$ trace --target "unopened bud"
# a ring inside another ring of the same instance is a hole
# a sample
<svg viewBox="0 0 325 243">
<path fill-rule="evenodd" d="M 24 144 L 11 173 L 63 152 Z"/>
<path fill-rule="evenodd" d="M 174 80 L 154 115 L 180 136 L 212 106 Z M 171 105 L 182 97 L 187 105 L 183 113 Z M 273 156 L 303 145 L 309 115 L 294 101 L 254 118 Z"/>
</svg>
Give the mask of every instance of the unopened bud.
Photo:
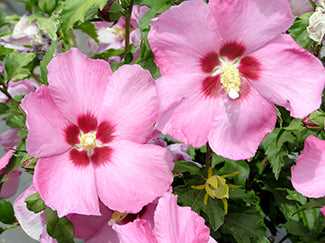
<svg viewBox="0 0 325 243">
<path fill-rule="evenodd" d="M 46 13 L 51 13 L 55 8 L 57 6 L 58 0 L 38 0 L 38 5 L 40 9 Z"/>
<path fill-rule="evenodd" d="M 108 22 L 112 22 L 111 17 L 110 19 L 109 9 L 110 11 L 112 4 L 113 6 L 114 1 L 108 1 L 104 8 L 102 10 L 98 9 L 98 16 L 102 19 Z"/>
<path fill-rule="evenodd" d="M 318 125 L 313 123 L 313 122 L 309 120 L 310 116 L 309 114 L 308 116 L 303 119 L 302 122 L 306 127 L 311 128 L 315 128 L 319 127 Z"/>
</svg>

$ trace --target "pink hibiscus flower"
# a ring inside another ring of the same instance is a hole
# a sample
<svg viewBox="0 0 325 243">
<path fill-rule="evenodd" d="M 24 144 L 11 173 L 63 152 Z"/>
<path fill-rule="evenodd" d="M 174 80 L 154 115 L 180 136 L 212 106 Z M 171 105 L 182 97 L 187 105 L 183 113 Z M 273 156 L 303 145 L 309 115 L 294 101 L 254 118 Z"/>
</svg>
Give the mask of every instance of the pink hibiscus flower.
<svg viewBox="0 0 325 243">
<path fill-rule="evenodd" d="M 114 22 L 106 22 L 102 21 L 100 22 L 94 22 L 97 29 L 98 37 L 100 44 L 99 46 L 92 38 L 88 37 L 87 38 L 89 53 L 90 56 L 96 53 L 100 53 L 105 51 L 109 49 L 124 49 L 125 45 L 125 17 L 121 17 L 118 22 L 114 26 Z M 141 32 L 138 27 L 138 23 L 141 19 L 149 10 L 149 8 L 143 5 L 144 6 L 134 6 L 132 12 L 131 21 L 130 44 L 134 44 L 135 47 L 138 51 L 140 47 L 141 36 Z M 112 61 L 121 61 L 122 57 L 113 57 L 108 60 Z M 139 56 L 138 52 L 135 56 Z"/>
<path fill-rule="evenodd" d="M 297 191 L 305 196 L 313 198 L 317 198 L 325 196 L 325 141 L 319 139 L 313 136 L 308 136 L 305 142 L 304 148 L 301 154 L 296 161 L 296 165 L 292 166 L 291 171 L 291 181 L 293 186 Z M 325 205 L 321 210 L 325 216 Z"/>
<path fill-rule="evenodd" d="M 192 0 L 171 8 L 152 22 L 152 26 L 148 39 L 155 56 L 155 60 L 163 75 L 156 83 L 162 113 L 157 123 L 158 129 L 180 141 L 195 147 L 203 146 L 207 141 L 216 154 L 232 159 L 246 159 L 252 157 L 266 134 L 273 130 L 277 117 L 274 103 L 285 107 L 294 117 L 303 118 L 320 106 L 325 77 L 323 66 L 318 59 L 298 45 L 289 35 L 281 34 L 289 28 L 294 20 L 290 13 L 289 4 L 283 0 L 240 0 L 230 1 L 212 0 L 207 4 L 201 0 Z"/>
<path fill-rule="evenodd" d="M 70 213 L 76 213 L 90 215 L 100 215 L 98 198 L 109 208 L 121 212 L 136 213 L 144 206 L 166 191 L 173 180 L 172 170 L 173 165 L 171 156 L 167 149 L 154 145 L 146 144 L 152 137 L 153 125 L 157 118 L 159 111 L 154 83 L 149 73 L 137 65 L 122 67 L 113 74 L 108 63 L 102 60 L 94 60 L 87 58 L 76 49 L 73 49 L 54 58 L 48 66 L 48 78 L 49 86 L 42 86 L 33 93 L 26 96 L 22 102 L 22 107 L 27 115 L 26 124 L 29 131 L 26 143 L 26 149 L 29 154 L 39 158 L 34 175 L 34 185 L 46 204 L 57 211 L 60 217 Z"/>
<path fill-rule="evenodd" d="M 129 215 L 120 222 L 112 224 L 111 216 L 113 212 L 107 208 L 101 207 L 102 216 L 98 216 L 68 215 L 68 218 L 72 221 L 75 228 L 75 237 L 83 239 L 88 239 L 86 243 L 94 243 L 99 242 L 114 243 L 118 242 L 123 243 L 142 243 L 151 242 L 155 243 L 160 242 L 181 242 L 188 243 L 190 242 L 215 243 L 215 240 L 209 236 L 209 229 L 204 223 L 204 219 L 190 209 L 190 207 L 181 207 L 177 205 L 177 197 L 170 192 L 166 192 L 162 197 L 149 204 L 137 215 Z"/>
<path fill-rule="evenodd" d="M 181 207 L 177 205 L 177 198 L 178 197 L 167 191 L 159 200 L 156 208 L 154 212 L 151 216 L 147 217 L 138 218 L 132 222 L 123 225 L 115 224 L 113 225 L 113 229 L 117 232 L 120 242 L 121 243 L 151 243 L 174 242 L 182 242 L 186 243 L 195 242 L 210 243 L 217 242 L 209 236 L 210 230 L 204 223 L 204 219 L 196 213 L 192 211 L 190 207 Z"/>
</svg>

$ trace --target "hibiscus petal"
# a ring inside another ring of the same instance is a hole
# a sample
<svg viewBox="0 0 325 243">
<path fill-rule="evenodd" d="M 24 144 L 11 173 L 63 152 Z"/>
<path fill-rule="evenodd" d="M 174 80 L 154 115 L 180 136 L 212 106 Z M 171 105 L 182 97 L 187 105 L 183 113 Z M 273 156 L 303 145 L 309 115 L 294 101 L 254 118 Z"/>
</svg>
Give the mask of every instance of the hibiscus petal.
<svg viewBox="0 0 325 243">
<path fill-rule="evenodd" d="M 112 229 L 112 227 L 107 224 L 107 222 L 90 238 L 88 238 L 87 243 L 97 243 L 101 242 L 110 243 L 115 243 L 119 242 L 117 233 Z M 133 242 L 132 240 L 131 242 Z"/>
<path fill-rule="evenodd" d="M 36 189 L 40 194 L 45 203 L 45 204 L 58 211 L 58 216 L 61 217 L 71 213 L 76 213 L 88 215 L 100 215 L 98 198 L 95 180 L 94 170 L 91 164 L 80 166 L 76 165 L 70 158 L 70 153 L 67 152 L 60 155 L 44 158 L 40 158 L 35 168 L 34 179 L 34 184 Z"/>
<path fill-rule="evenodd" d="M 28 129 L 28 136 L 26 142 L 26 148 L 27 152 L 37 157 L 49 156 L 61 153 L 67 151 L 71 147 L 65 140 L 65 134 L 64 130 L 68 123 L 62 116 L 57 107 L 54 103 L 51 97 L 47 86 L 43 85 L 33 93 L 26 96 L 23 100 L 21 106 L 27 115 L 26 122 Z"/>
<path fill-rule="evenodd" d="M 7 175 L 8 179 L 8 180 L 4 182 L 1 188 L 0 198 L 1 197 L 6 198 L 6 199 L 11 197 L 15 195 L 17 191 L 19 184 L 20 180 L 19 176 L 20 176 L 22 172 L 18 170 L 15 170 Z"/>
<path fill-rule="evenodd" d="M 299 118 L 303 118 L 315 110 L 318 109 L 321 103 L 321 96 L 325 80 L 325 72 L 323 66 L 319 60 L 310 53 L 301 47 L 288 35 L 282 35 L 259 50 L 250 55 L 254 57 L 262 64 L 262 68 L 259 73 L 259 77 L 256 81 L 251 81 L 251 85 L 255 87 L 259 93 L 272 102 L 282 106 L 290 111 L 291 116 Z"/>
<path fill-rule="evenodd" d="M 100 208 L 100 213 L 103 215 L 97 216 L 90 216 L 78 214 L 71 214 L 67 215 L 67 218 L 73 223 L 74 227 L 74 235 L 76 238 L 85 239 L 89 239 L 93 237 L 98 234 L 102 227 L 109 228 L 111 228 L 107 230 L 115 233 L 108 224 L 107 224 L 111 217 L 113 213 L 113 211 L 112 211 L 105 206 L 100 202 L 99 206 Z M 97 242 L 101 242 L 103 241 L 99 241 Z"/>
<path fill-rule="evenodd" d="M 100 113 L 100 120 L 104 121 L 108 120 L 110 124 L 114 126 L 114 131 L 113 136 L 116 136 L 120 139 L 130 140 L 140 143 L 145 143 L 152 139 L 153 127 L 159 114 L 159 109 L 157 96 L 154 82 L 149 72 L 143 69 L 138 65 L 126 65 L 121 67 L 114 73 L 108 86 L 105 98 L 102 102 L 104 104 Z M 107 142 L 104 138 L 103 142 Z"/>
<path fill-rule="evenodd" d="M 76 125 L 78 117 L 89 112 L 97 117 L 100 106 L 101 107 L 106 87 L 112 74 L 110 66 L 106 61 L 89 59 L 76 48 L 72 48 L 67 52 L 62 54 L 52 59 L 48 66 L 48 79 L 51 95 L 54 101 L 64 116 L 66 118 Z"/>
<path fill-rule="evenodd" d="M 320 209 L 320 210 L 323 214 L 325 217 L 325 206 Z"/>
<path fill-rule="evenodd" d="M 36 240 L 39 240 L 40 236 L 45 225 L 42 223 L 41 216 L 42 212 L 38 213 L 34 213 L 34 212 L 28 210 L 24 201 L 27 197 L 37 192 L 32 184 L 30 187 L 26 189 L 23 193 L 19 195 L 13 204 L 15 215 L 20 225 L 25 232 L 32 238 Z"/>
<path fill-rule="evenodd" d="M 169 187 L 173 179 L 172 170 L 174 165 L 172 161 L 172 157 L 168 150 L 155 145 L 147 144 L 139 144 L 129 141 L 122 141 L 110 145 L 112 149 L 111 159 L 105 163 L 95 167 L 96 178 L 99 197 L 104 204 L 111 209 L 124 213 L 136 213 L 140 211 L 144 205 L 149 203 L 166 191 Z"/>
<path fill-rule="evenodd" d="M 221 109 L 220 101 L 220 97 L 207 97 L 202 90 L 202 84 L 204 76 L 196 74 L 185 74 L 183 75 L 163 76 L 157 80 L 157 88 L 161 109 L 161 115 L 158 120 L 157 127 L 162 133 L 171 135 L 177 140 L 196 147 L 203 146 L 206 142 L 215 117 Z M 177 81 L 177 85 L 175 85 L 175 81 Z"/>
<path fill-rule="evenodd" d="M 5 155 L 0 158 L 0 171 L 6 167 L 9 162 L 10 159 L 15 151 L 13 150 L 8 150 L 5 154 Z"/>
<path fill-rule="evenodd" d="M 162 74 L 181 73 L 195 73 L 204 71 L 205 67 L 202 68 L 200 59 L 211 53 L 218 51 L 219 50 L 218 41 L 221 38 L 217 28 L 217 24 L 212 17 L 211 12 L 207 4 L 201 0 L 192 0 L 194 1 L 185 2 L 178 6 L 171 7 L 170 9 L 151 22 L 151 30 L 149 33 L 148 38 L 151 48 L 155 55 L 155 60 Z"/>
<path fill-rule="evenodd" d="M 308 136 L 305 142 L 304 148 L 301 154 L 296 161 L 296 165 L 292 166 L 291 171 L 292 176 L 291 179 L 294 188 L 300 193 L 308 197 L 316 197 L 316 198 L 325 196 L 325 180 L 324 176 L 325 172 L 325 141 L 319 139 L 313 136 Z"/>
<path fill-rule="evenodd" d="M 223 44 L 224 43 L 235 41 L 245 46 L 248 53 L 261 47 L 281 33 L 287 30 L 291 26 L 294 21 L 294 17 L 291 14 L 289 5 L 286 1 L 280 0 L 275 0 L 271 1 L 267 0 L 260 0 L 256 1 L 248 0 L 229 0 L 225 1 L 221 0 L 210 0 L 209 6 L 222 35 Z"/>
<path fill-rule="evenodd" d="M 217 154 L 227 158 L 236 160 L 243 159 L 247 159 L 253 157 L 259 145 L 266 135 L 273 130 L 277 117 L 276 111 L 274 105 L 269 102 L 259 95 L 255 89 L 247 84 L 248 86 L 246 94 L 235 100 L 231 100 L 227 96 L 225 106 L 225 112 L 221 113 L 216 117 L 213 128 L 209 137 L 209 143 L 213 151 Z"/>
<path fill-rule="evenodd" d="M 124 225 L 120 225 L 114 224 L 113 228 L 117 233 L 120 241 L 118 242 L 123 243 L 156 243 L 158 242 L 152 232 L 152 229 L 150 223 L 144 220 L 140 219 L 136 219 L 135 221 L 128 223 Z"/>
<path fill-rule="evenodd" d="M 172 193 L 168 192 L 163 195 L 159 200 L 155 214 L 154 221 L 155 226 L 153 231 L 155 236 L 159 243 L 182 242 L 208 242 L 209 238 L 210 230 L 205 224 L 205 220 L 196 213 L 192 211 L 190 207 L 181 207 L 177 205 L 177 196 L 173 195 Z"/>
</svg>

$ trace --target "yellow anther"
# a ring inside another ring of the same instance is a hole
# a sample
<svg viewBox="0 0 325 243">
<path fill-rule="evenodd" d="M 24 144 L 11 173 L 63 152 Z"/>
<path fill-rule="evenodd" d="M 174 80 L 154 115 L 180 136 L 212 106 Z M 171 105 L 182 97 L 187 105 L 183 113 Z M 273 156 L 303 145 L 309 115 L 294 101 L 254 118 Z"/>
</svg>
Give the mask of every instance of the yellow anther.
<svg viewBox="0 0 325 243">
<path fill-rule="evenodd" d="M 109 30 L 115 35 L 121 38 L 125 38 L 125 28 L 110 28 Z"/>
<path fill-rule="evenodd" d="M 117 211 L 114 211 L 112 215 L 110 221 L 109 219 L 108 225 L 112 226 L 113 224 L 121 222 L 128 214 L 126 213 L 121 213 Z"/>
<path fill-rule="evenodd" d="M 81 142 L 82 149 L 94 149 L 96 146 L 96 135 L 91 133 L 87 133 L 87 134 L 82 135 L 80 139 L 80 144 Z"/>
<path fill-rule="evenodd" d="M 231 99 L 237 99 L 239 96 L 240 87 L 241 83 L 240 78 L 239 71 L 236 66 L 236 65 L 229 63 L 224 63 L 220 69 L 219 70 L 220 74 L 221 72 L 220 79 L 221 83 L 226 91 L 227 91 L 228 95 Z"/>
</svg>

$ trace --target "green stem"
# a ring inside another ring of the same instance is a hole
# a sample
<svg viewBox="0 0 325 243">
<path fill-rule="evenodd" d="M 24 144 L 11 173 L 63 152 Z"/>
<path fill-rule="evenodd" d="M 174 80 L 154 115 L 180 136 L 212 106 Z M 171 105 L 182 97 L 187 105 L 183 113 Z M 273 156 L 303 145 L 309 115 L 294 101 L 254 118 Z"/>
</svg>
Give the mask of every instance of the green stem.
<svg viewBox="0 0 325 243">
<path fill-rule="evenodd" d="M 128 8 L 126 12 L 125 19 L 125 55 L 129 50 L 130 42 L 130 38 L 131 24 L 130 24 L 134 0 L 130 0 L 130 3 Z"/>
<path fill-rule="evenodd" d="M 209 145 L 209 143 L 207 143 L 206 146 L 206 164 L 205 175 L 205 179 L 208 179 L 208 173 L 210 167 L 211 169 L 212 163 L 212 158 L 213 152 Z"/>
<path fill-rule="evenodd" d="M 19 111 L 22 112 L 23 115 L 26 116 L 25 112 L 22 110 L 19 104 L 8 92 L 5 88 L 0 87 L 0 91 L 7 96 L 9 100 L 13 102 Z"/>
</svg>

